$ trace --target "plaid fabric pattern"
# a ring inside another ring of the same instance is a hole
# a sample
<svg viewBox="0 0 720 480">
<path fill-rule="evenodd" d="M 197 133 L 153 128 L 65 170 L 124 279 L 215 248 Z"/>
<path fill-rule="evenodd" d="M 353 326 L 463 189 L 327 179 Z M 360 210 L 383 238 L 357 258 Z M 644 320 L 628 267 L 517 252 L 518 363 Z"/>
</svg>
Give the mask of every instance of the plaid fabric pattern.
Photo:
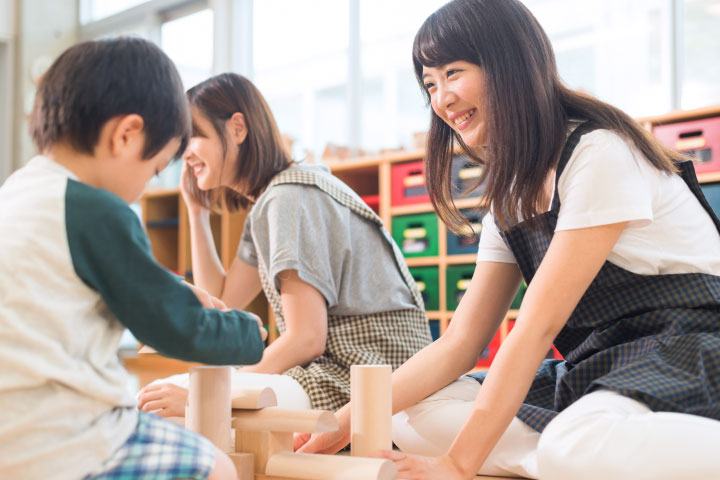
<svg viewBox="0 0 720 480">
<path fill-rule="evenodd" d="M 384 237 L 392 245 L 397 267 L 408 286 L 418 308 L 351 316 L 328 316 L 328 338 L 325 352 L 306 366 L 292 368 L 285 373 L 298 381 L 311 399 L 313 408 L 336 411 L 350 400 L 350 366 L 354 364 L 389 364 L 395 369 L 432 341 L 421 295 L 417 286 L 409 272 L 405 260 L 397 246 L 383 226 L 382 221 L 351 189 L 339 182 L 313 172 L 290 170 L 282 171 L 270 182 L 269 187 L 285 183 L 303 184 L 319 188 L 338 202 L 362 217 L 377 224 Z M 280 294 L 268 277 L 266 268 L 260 260 L 258 267 L 264 291 L 273 310 L 280 333 L 284 334 L 285 328 Z"/>
<path fill-rule="evenodd" d="M 720 420 L 720 277 L 705 274 L 637 275 L 607 261 L 582 298 L 554 343 L 566 360 L 545 360 L 538 372 L 517 417 L 540 432 L 557 413 L 585 394 L 598 389 L 609 389 L 642 402 L 653 410 L 687 413 Z M 546 252 L 555 229 L 560 205 L 556 184 L 556 194 L 550 211 L 538 216 L 532 226 L 522 223 L 500 233 L 514 254 L 527 283 L 531 280 Z M 690 161 L 680 165 L 680 174 L 720 230 L 720 223 L 702 194 Z M 576 129 L 568 140 L 558 166 L 556 183 L 582 135 L 596 128 L 585 123 Z M 484 372 L 473 376 L 482 382 Z"/>
<path fill-rule="evenodd" d="M 199 435 L 152 414 L 139 411 L 139 420 L 135 431 L 115 454 L 103 464 L 101 472 L 88 475 L 84 480 L 162 480 L 181 479 L 203 480 L 207 478 L 215 464 L 215 449 L 211 442 Z"/>
</svg>

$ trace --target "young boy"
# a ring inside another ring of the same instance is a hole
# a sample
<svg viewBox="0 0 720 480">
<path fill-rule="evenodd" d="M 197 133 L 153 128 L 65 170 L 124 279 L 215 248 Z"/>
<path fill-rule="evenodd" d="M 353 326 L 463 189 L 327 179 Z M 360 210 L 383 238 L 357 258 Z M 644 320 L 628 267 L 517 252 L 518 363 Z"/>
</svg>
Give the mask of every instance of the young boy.
<svg viewBox="0 0 720 480">
<path fill-rule="evenodd" d="M 126 388 L 128 377 L 116 354 L 121 334 L 126 326 L 140 341 L 171 357 L 214 364 L 252 364 L 261 360 L 263 344 L 256 320 L 247 312 L 213 309 L 209 295 L 193 291 L 153 260 L 145 233 L 128 204 L 138 198 L 149 179 L 183 151 L 190 131 L 189 111 L 179 76 L 171 61 L 157 46 L 138 38 L 119 38 L 78 44 L 60 55 L 40 84 L 30 122 L 31 133 L 40 154 L 11 176 L 0 189 L 0 478 L 35 479 L 126 478 L 231 478 L 235 471 L 228 457 L 203 438 L 152 415 L 137 411 L 134 394 Z"/>
</svg>

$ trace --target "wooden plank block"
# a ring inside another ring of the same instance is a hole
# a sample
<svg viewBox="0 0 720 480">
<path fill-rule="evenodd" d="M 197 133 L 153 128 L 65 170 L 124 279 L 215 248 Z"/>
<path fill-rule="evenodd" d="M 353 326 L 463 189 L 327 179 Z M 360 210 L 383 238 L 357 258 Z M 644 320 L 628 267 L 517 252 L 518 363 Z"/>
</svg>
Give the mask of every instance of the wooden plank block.
<svg viewBox="0 0 720 480">
<path fill-rule="evenodd" d="M 254 410 L 269 407 L 273 407 L 277 405 L 277 398 L 275 392 L 270 388 L 233 388 L 231 391 L 232 402 L 231 403 L 233 409 L 247 409 Z"/>
<path fill-rule="evenodd" d="M 268 459 L 274 454 L 293 451 L 293 433 L 281 432 L 256 432 L 236 431 L 236 451 L 239 453 L 251 453 L 254 458 L 254 468 L 256 474 L 264 474 Z"/>
<path fill-rule="evenodd" d="M 227 454 L 235 466 L 237 473 L 237 480 L 254 480 L 255 476 L 254 467 L 254 456 L 250 453 L 240 453 L 232 452 Z"/>
<path fill-rule="evenodd" d="M 270 431 L 274 432 L 307 433 L 334 431 L 338 429 L 337 421 L 332 412 L 316 410 L 293 410 L 271 407 L 258 410 L 233 410 L 232 428 L 246 432 L 255 432 Z"/>
<path fill-rule="evenodd" d="M 303 454 L 287 452 L 274 454 L 268 460 L 266 468 L 266 474 L 275 476 L 293 478 L 303 480 L 332 480 L 341 478 L 345 480 L 394 480 L 397 476 L 397 469 L 392 461 L 378 458 L 362 458 L 347 456 Z"/>
</svg>

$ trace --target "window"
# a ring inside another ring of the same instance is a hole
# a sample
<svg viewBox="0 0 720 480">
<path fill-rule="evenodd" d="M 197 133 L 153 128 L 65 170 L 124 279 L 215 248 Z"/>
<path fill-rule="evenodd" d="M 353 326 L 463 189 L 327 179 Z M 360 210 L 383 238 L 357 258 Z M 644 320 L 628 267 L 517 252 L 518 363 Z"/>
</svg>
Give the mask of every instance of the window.
<svg viewBox="0 0 720 480">
<path fill-rule="evenodd" d="M 204 9 L 196 12 L 166 21 L 161 26 L 160 46 L 174 62 L 177 67 L 186 90 L 211 76 L 213 59 L 213 12 L 209 9 Z"/>
<path fill-rule="evenodd" d="M 567 86 L 571 88 L 584 90 L 622 109 L 633 116 L 646 116 L 660 114 L 671 110 L 671 92 L 672 86 L 671 27 L 672 15 L 670 2 L 663 0 L 586 0 L 582 2 L 571 0 L 526 0 L 525 4 L 531 10 L 547 33 L 553 45 L 560 74 Z"/>
<path fill-rule="evenodd" d="M 445 0 L 396 0 L 392 2 L 381 0 L 363 0 L 360 4 L 360 61 L 362 78 L 361 89 L 361 130 L 360 147 L 366 150 L 373 151 L 391 147 L 412 148 L 413 133 L 428 130 L 430 115 L 425 100 L 415 78 L 412 62 L 412 44 L 417 31 L 427 17 L 443 4 Z"/>
<path fill-rule="evenodd" d="M 149 0 L 114 0 L 110 1 L 106 0 L 81 0 L 80 5 L 80 23 L 85 24 L 105 18 L 143 3 L 145 3 Z"/>
<path fill-rule="evenodd" d="M 313 0 L 311 9 L 307 3 L 294 0 L 263 0 L 254 2 L 253 38 L 254 82 L 266 98 L 275 116 L 281 131 L 294 139 L 293 154 L 295 158 L 303 158 L 305 149 L 320 157 L 327 143 L 348 145 L 348 120 L 350 113 L 347 107 L 348 55 L 348 21 L 349 15 L 348 0 Z"/>
<path fill-rule="evenodd" d="M 697 108 L 720 103 L 720 0 L 685 0 L 684 4 L 682 48 L 680 108 L 685 109 Z"/>
</svg>

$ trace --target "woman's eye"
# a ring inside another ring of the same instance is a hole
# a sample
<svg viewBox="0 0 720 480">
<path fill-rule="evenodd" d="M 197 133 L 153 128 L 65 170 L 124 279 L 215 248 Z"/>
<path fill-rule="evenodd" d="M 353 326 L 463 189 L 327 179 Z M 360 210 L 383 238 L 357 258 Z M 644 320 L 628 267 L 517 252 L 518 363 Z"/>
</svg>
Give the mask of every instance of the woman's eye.
<svg viewBox="0 0 720 480">
<path fill-rule="evenodd" d="M 433 86 L 434 88 L 435 84 L 430 82 L 426 83 L 425 84 L 425 89 L 429 91 Z"/>
<path fill-rule="evenodd" d="M 455 74 L 459 72 L 459 70 L 455 69 L 449 69 L 446 73 L 446 75 L 448 78 Z"/>
</svg>

